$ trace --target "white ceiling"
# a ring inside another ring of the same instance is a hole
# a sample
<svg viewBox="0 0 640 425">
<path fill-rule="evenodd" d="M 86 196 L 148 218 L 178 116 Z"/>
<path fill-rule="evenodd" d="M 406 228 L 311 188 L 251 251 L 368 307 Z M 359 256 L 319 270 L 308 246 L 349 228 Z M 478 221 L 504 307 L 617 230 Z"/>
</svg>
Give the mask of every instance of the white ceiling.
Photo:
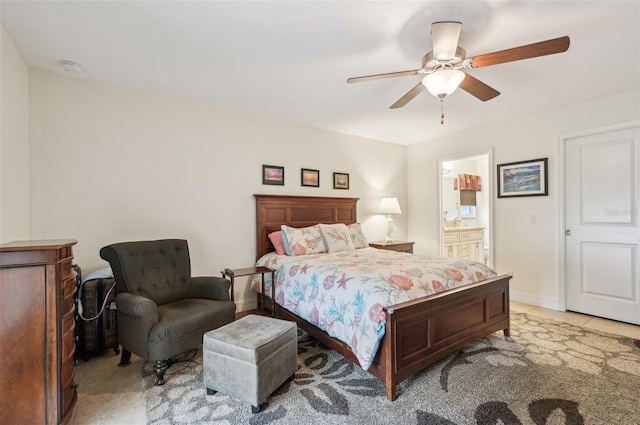
<svg viewBox="0 0 640 425">
<path fill-rule="evenodd" d="M 86 70 L 77 77 L 198 100 L 236 110 L 245 110 L 326 129 L 401 144 L 419 143 L 491 122 L 507 123 L 512 117 L 639 88 L 640 78 L 640 1 L 426 1 L 416 2 L 394 1 L 224 1 L 0 1 L 1 22 L 30 67 L 60 73 L 59 60 L 78 61 Z M 566 35 L 571 38 L 571 47 L 564 53 L 467 71 L 503 94 L 485 104 L 460 89 L 445 100 L 446 124 L 440 125 L 440 102 L 425 91 L 403 108 L 392 110 L 387 108 L 421 80 L 419 75 L 347 85 L 346 78 L 420 68 L 422 56 L 431 50 L 430 24 L 441 20 L 456 20 L 464 23 L 459 45 L 465 48 L 469 57 Z"/>
</svg>

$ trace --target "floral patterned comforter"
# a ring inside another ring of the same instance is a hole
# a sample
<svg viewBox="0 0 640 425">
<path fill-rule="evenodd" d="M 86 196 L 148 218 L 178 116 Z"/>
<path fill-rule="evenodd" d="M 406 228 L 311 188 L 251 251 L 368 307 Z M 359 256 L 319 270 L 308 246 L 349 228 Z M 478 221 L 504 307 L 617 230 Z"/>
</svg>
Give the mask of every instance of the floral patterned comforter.
<svg viewBox="0 0 640 425">
<path fill-rule="evenodd" d="M 385 318 L 384 307 L 473 283 L 497 275 L 492 269 L 480 263 L 462 259 L 410 254 L 372 248 L 363 248 L 356 250 L 298 256 L 278 255 L 274 252 L 264 256 L 256 263 L 276 270 L 276 302 L 280 305 L 350 346 L 363 369 L 367 370 L 371 365 L 385 331 Z M 260 292 L 260 277 L 255 277 L 252 283 L 252 290 Z M 265 293 L 271 294 L 270 276 L 265 275 Z"/>
</svg>

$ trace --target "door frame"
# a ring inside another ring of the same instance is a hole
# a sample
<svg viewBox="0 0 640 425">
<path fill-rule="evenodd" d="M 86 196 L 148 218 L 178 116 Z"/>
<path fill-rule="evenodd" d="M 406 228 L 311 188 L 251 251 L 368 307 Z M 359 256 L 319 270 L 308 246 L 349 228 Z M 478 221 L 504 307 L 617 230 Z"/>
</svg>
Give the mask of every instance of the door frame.
<svg viewBox="0 0 640 425">
<path fill-rule="evenodd" d="M 487 156 L 488 160 L 488 182 L 483 182 L 483 186 L 487 188 L 489 195 L 489 203 L 488 207 L 489 211 L 489 228 L 486 234 L 489 247 L 489 257 L 488 259 L 490 267 L 495 267 L 494 254 L 494 195 L 493 197 L 495 180 L 494 170 L 493 147 L 444 156 L 437 159 L 436 176 L 437 186 L 436 195 L 436 199 L 438 207 L 438 213 L 436 219 L 436 227 L 438 230 L 438 248 L 440 257 L 444 255 L 444 231 L 442 197 L 442 167 L 444 162 L 449 162 L 467 159 L 480 156 Z"/>
<path fill-rule="evenodd" d="M 566 292 L 567 288 L 566 277 L 566 241 L 565 237 L 566 223 L 566 200 L 565 193 L 566 175 L 565 177 L 566 169 L 565 165 L 566 157 L 565 152 L 567 140 L 575 138 L 588 136 L 615 131 L 628 129 L 640 126 L 640 120 L 633 120 L 610 125 L 597 127 L 563 134 L 558 137 L 557 144 L 557 160 L 556 174 L 558 177 L 557 191 L 558 219 L 558 239 L 557 243 L 558 249 L 558 280 L 557 291 L 558 309 L 565 312 L 567 308 L 567 297 Z"/>
</svg>

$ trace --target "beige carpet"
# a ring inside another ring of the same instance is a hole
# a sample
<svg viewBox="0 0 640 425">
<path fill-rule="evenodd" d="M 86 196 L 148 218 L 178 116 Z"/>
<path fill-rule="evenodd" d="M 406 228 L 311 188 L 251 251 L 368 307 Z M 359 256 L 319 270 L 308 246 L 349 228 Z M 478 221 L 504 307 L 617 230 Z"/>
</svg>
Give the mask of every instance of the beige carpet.
<svg viewBox="0 0 640 425">
<path fill-rule="evenodd" d="M 202 358 L 200 352 L 193 360 L 177 364 L 170 368 L 165 386 L 154 387 L 152 363 L 145 363 L 142 368 L 147 418 L 150 424 L 453 424 L 640 424 L 640 341 L 604 333 L 521 313 L 512 313 L 512 337 L 508 341 L 498 332 L 442 360 L 399 386 L 399 397 L 394 403 L 386 400 L 383 383 L 302 333 L 299 339 L 299 369 L 294 380 L 277 390 L 258 414 L 251 414 L 249 406 L 219 393 L 208 397 L 202 382 Z"/>
</svg>

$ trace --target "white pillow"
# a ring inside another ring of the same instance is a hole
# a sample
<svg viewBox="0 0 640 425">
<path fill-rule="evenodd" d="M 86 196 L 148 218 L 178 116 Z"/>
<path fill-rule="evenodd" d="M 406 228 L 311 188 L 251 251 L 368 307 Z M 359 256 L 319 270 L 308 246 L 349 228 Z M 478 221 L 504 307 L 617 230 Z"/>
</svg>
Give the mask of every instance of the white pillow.
<svg viewBox="0 0 640 425">
<path fill-rule="evenodd" d="M 296 256 L 320 253 L 327 253 L 327 248 L 325 244 L 318 225 L 302 228 L 293 228 L 282 224 L 281 229 L 283 237 L 283 243 L 285 238 L 288 243 L 284 244 L 287 251 L 287 255 Z"/>
<path fill-rule="evenodd" d="M 369 245 L 367 240 L 361 228 L 360 223 L 353 223 L 348 226 L 349 233 L 353 244 L 355 249 L 363 248 L 367 248 Z"/>
<path fill-rule="evenodd" d="M 328 252 L 335 252 L 347 250 L 354 250 L 355 248 L 352 242 L 347 226 L 342 223 L 337 223 L 335 224 L 319 224 L 320 229 L 326 246 L 327 246 Z"/>
</svg>

